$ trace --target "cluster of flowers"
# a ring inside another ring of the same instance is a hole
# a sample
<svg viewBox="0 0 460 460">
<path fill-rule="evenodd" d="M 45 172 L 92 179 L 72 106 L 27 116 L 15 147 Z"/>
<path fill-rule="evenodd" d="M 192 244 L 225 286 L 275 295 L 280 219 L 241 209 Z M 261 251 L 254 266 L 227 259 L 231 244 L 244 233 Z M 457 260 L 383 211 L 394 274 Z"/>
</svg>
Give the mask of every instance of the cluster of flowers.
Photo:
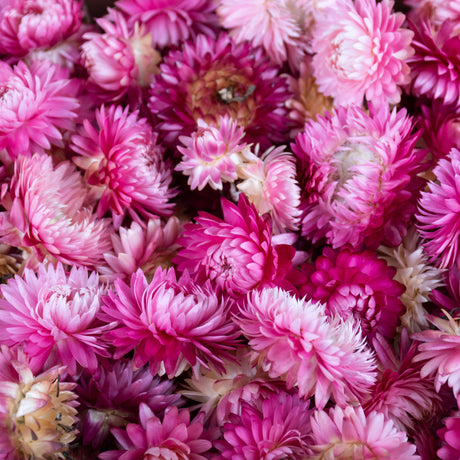
<svg viewBox="0 0 460 460">
<path fill-rule="evenodd" d="M 0 459 L 279 459 L 460 459 L 460 248 L 460 2 L 453 0 L 409 0 L 396 6 L 387 0 L 115 0 L 102 18 L 92 18 L 83 0 L 2 0 L 0 12 Z"/>
</svg>

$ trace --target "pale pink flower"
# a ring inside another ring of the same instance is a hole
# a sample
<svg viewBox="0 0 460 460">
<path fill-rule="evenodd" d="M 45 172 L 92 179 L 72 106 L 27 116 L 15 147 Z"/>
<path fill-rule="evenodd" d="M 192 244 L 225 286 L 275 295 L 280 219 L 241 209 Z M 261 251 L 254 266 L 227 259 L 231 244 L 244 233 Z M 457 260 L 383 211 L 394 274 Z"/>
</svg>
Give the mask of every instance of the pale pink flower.
<svg viewBox="0 0 460 460">
<path fill-rule="evenodd" d="M 144 402 L 139 405 L 139 424 L 129 423 L 125 430 L 120 428 L 112 428 L 112 432 L 122 450 L 113 450 L 100 453 L 98 458 L 102 460 L 110 460 L 125 459 L 140 460 L 150 458 L 155 459 L 174 459 L 207 460 L 206 456 L 200 455 L 210 450 L 212 445 L 203 432 L 203 425 L 199 416 L 191 421 L 189 410 L 185 408 L 180 410 L 171 406 L 160 420 Z"/>
<path fill-rule="evenodd" d="M 443 460 L 455 460 L 460 458 L 460 412 L 456 412 L 444 420 L 444 427 L 437 432 L 438 436 L 446 443 L 436 452 L 438 457 Z"/>
<path fill-rule="evenodd" d="M 24 344 L 24 350 L 31 358 L 32 363 L 44 364 L 48 358 L 52 360 L 57 356 L 60 362 L 66 366 L 69 373 L 74 376 L 83 368 L 92 373 L 98 368 L 98 356 L 106 357 L 110 355 L 107 350 L 108 346 L 102 339 L 102 334 L 113 326 L 99 321 L 97 315 L 100 310 L 101 296 L 105 289 L 100 286 L 97 274 L 93 273 L 89 277 L 87 268 L 73 267 L 69 273 L 65 272 L 60 262 L 55 269 L 51 264 L 46 268 L 40 264 L 37 274 L 26 268 L 22 278 L 17 276 L 6 284 L 0 286 L 1 297 L 0 302 L 0 340 L 8 345 Z"/>
<path fill-rule="evenodd" d="M 189 38 L 196 38 L 197 34 L 201 33 L 214 38 L 217 25 L 217 18 L 214 13 L 215 5 L 212 0 L 117 0 L 115 4 L 126 16 L 131 26 L 137 22 L 144 25 L 150 34 L 154 46 L 162 48 L 180 44 Z"/>
<path fill-rule="evenodd" d="M 362 407 L 347 406 L 343 408 L 336 406 L 327 411 L 321 410 L 315 412 L 311 419 L 312 434 L 311 449 L 311 454 L 308 458 L 314 460 L 346 460 L 353 459 L 372 460 L 379 459 L 402 460 L 420 460 L 419 456 L 415 454 L 416 450 L 415 446 L 408 442 L 406 433 L 397 429 L 391 420 L 386 420 L 383 414 L 375 411 L 365 415 Z"/>
<path fill-rule="evenodd" d="M 407 14 L 409 20 L 418 24 L 426 18 L 428 18 L 433 26 L 438 29 L 448 20 L 453 26 L 456 36 L 460 31 L 460 4 L 455 0 L 404 0 L 404 4 L 410 7 Z"/>
<path fill-rule="evenodd" d="M 336 249 L 348 243 L 358 250 L 364 245 L 375 248 L 382 243 L 392 246 L 399 245 L 415 212 L 419 190 L 426 183 L 418 174 L 429 166 L 423 163 L 425 152 L 413 148 L 420 132 L 413 133 L 413 125 L 405 110 L 391 111 L 385 105 L 378 108 L 371 106 L 369 114 L 356 106 L 340 107 L 331 113 L 305 124 L 304 132 L 298 134 L 291 147 L 298 160 L 298 178 L 302 192 L 302 234 L 314 243 L 325 241 Z"/>
<path fill-rule="evenodd" d="M 400 86 L 409 83 L 409 67 L 405 61 L 414 53 L 410 45 L 414 32 L 401 27 L 406 17 L 401 12 L 392 12 L 393 4 L 392 0 L 384 0 L 378 3 L 374 0 L 337 0 L 334 6 L 320 11 L 315 17 L 316 22 L 313 32 L 312 50 L 316 53 L 313 58 L 313 73 L 320 91 L 327 96 L 332 96 L 336 105 L 363 104 L 363 98 L 376 104 L 397 104 L 400 100 Z"/>
<path fill-rule="evenodd" d="M 29 158 L 21 156 L 14 162 L 14 172 L 9 185 L 3 184 L 2 204 L 6 210 L 0 214 L 0 230 L 3 242 L 17 247 L 30 248 L 38 260 L 48 259 L 79 266 L 95 267 L 103 263 L 103 254 L 111 249 L 110 236 L 108 229 L 109 221 L 105 219 L 98 220 L 92 213 L 92 209 L 86 206 L 87 188 L 82 184 L 81 177 L 72 163 L 65 161 L 53 167 L 52 158 L 45 154 L 36 154 Z"/>
<path fill-rule="evenodd" d="M 314 396 L 316 407 L 323 408 L 331 397 L 339 404 L 343 405 L 350 401 L 359 401 L 369 390 L 375 380 L 375 365 L 372 354 L 366 347 L 359 329 L 350 320 L 343 321 L 337 317 L 330 319 L 326 316 L 323 305 L 295 298 L 279 288 L 268 288 L 261 291 L 254 291 L 248 295 L 247 302 L 243 303 L 239 314 L 235 320 L 249 341 L 249 345 L 256 353 L 255 359 L 259 360 L 272 378 L 280 377 L 286 380 L 287 389 L 295 387 L 301 396 L 309 397 Z"/>
<path fill-rule="evenodd" d="M 173 260 L 180 270 L 187 270 L 202 281 L 209 279 L 218 287 L 233 297 L 238 297 L 245 294 L 253 289 L 282 284 L 287 271 L 291 268 L 291 260 L 295 253 L 294 247 L 286 244 L 275 245 L 272 239 L 270 224 L 260 217 L 256 209 L 248 201 L 244 195 L 240 195 L 238 206 L 226 200 L 222 199 L 223 220 L 204 212 L 200 212 L 194 223 L 186 224 L 182 236 L 178 239 L 178 243 L 183 246 Z"/>
<path fill-rule="evenodd" d="M 98 200 L 97 215 L 100 219 L 109 209 L 118 223 L 127 213 L 136 221 L 141 222 L 141 217 L 148 218 L 171 215 L 174 205 L 168 201 L 177 193 L 168 187 L 172 180 L 172 171 L 168 164 L 163 161 L 163 151 L 156 142 L 157 138 L 145 118 L 138 118 L 138 112 L 130 112 L 128 108 L 112 105 L 107 108 L 103 106 L 95 110 L 96 126 L 92 125 L 89 120 L 84 120 L 82 129 L 72 137 L 71 148 L 81 155 L 73 157 L 73 162 L 85 171 L 85 179 Z"/>
<path fill-rule="evenodd" d="M 176 147 L 182 155 L 182 159 L 174 170 L 182 171 L 184 175 L 189 176 L 188 183 L 191 189 L 202 190 L 206 185 L 210 185 L 214 190 L 222 190 L 223 182 L 233 182 L 238 178 L 236 167 L 241 161 L 241 151 L 246 148 L 246 144 L 240 142 L 244 135 L 244 130 L 238 127 L 238 123 L 227 115 L 219 116 L 217 127 L 200 119 L 197 120 L 197 129 L 189 136 L 179 136 L 179 140 L 183 144 Z"/>
<path fill-rule="evenodd" d="M 284 146 L 270 148 L 259 157 L 255 155 L 239 164 L 237 171 L 239 177 L 242 181 L 237 184 L 237 188 L 244 193 L 255 206 L 259 213 L 263 215 L 268 213 L 272 219 L 273 233 L 281 233 L 287 230 L 297 231 L 301 213 L 300 206 L 300 198 L 301 192 L 297 182 L 295 157 L 290 153 L 284 151 Z"/>
<path fill-rule="evenodd" d="M 2 115 L 0 119 L 0 150 L 5 149 L 6 153 L 1 154 L 1 162 L 8 163 L 21 154 L 30 156 L 32 152 L 42 152 L 54 146 L 63 147 L 63 132 L 73 130 L 79 104 L 77 97 L 79 87 L 77 81 L 69 79 L 69 71 L 47 62 L 35 62 L 29 68 L 21 61 L 13 68 L 0 61 L 0 111 Z"/>
<path fill-rule="evenodd" d="M 215 441 L 214 445 L 221 453 L 218 459 L 262 460 L 287 459 L 300 460 L 307 457 L 310 426 L 309 420 L 311 412 L 309 408 L 309 401 L 302 400 L 297 396 L 290 395 L 284 392 L 280 392 L 271 396 L 266 399 L 256 400 L 252 405 L 246 402 L 242 402 L 241 415 L 231 414 L 229 422 L 224 425 L 223 432 L 224 440 Z"/>
<path fill-rule="evenodd" d="M 68 38 L 80 28 L 82 21 L 82 2 L 77 0 L 3 0 L 0 7 L 0 53 L 20 57 L 25 56 L 28 52 L 37 49 L 49 49 Z"/>
<path fill-rule="evenodd" d="M 185 273 L 179 280 L 172 268 L 167 271 L 158 268 L 149 284 L 141 270 L 132 275 L 130 287 L 120 279 L 115 281 L 115 291 L 110 290 L 104 300 L 103 310 L 110 321 L 116 320 L 119 324 L 113 331 L 109 331 L 106 338 L 111 341 L 116 350 L 114 356 L 116 360 L 134 349 L 134 364 L 139 368 L 148 362 L 153 375 L 165 373 L 171 378 L 180 373 L 189 365 L 197 372 L 199 365 L 223 369 L 223 359 L 230 358 L 229 351 L 234 350 L 238 342 L 239 331 L 227 316 L 229 303 L 218 298 L 207 283 L 201 286 L 195 285 Z"/>
</svg>

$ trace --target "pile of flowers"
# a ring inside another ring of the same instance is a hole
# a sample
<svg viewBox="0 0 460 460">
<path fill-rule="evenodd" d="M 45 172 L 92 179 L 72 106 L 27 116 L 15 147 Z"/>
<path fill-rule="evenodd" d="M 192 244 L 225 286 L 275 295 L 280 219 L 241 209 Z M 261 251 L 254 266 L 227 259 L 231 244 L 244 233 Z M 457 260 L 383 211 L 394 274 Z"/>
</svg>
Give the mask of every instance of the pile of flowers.
<svg viewBox="0 0 460 460">
<path fill-rule="evenodd" d="M 2 0 L 0 14 L 0 459 L 248 459 L 460 459 L 460 5 L 455 0 L 407 0 L 396 5 L 389 0 L 115 0 L 102 17 L 94 17 L 83 0 Z"/>
</svg>

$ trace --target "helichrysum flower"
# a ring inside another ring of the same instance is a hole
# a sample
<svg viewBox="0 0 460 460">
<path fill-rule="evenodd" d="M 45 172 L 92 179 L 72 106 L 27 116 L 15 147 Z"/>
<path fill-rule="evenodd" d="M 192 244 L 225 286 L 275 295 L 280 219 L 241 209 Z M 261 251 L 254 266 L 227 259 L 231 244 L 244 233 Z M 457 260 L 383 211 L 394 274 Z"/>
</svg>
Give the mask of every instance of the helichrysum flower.
<svg viewBox="0 0 460 460">
<path fill-rule="evenodd" d="M 371 340 L 378 332 L 390 340 L 394 338 L 400 317 L 404 311 L 404 306 L 399 298 L 405 290 L 402 285 L 393 279 L 396 273 L 395 269 L 390 267 L 370 250 L 359 252 L 344 249 L 335 251 L 328 247 L 324 247 L 322 255 L 315 260 L 315 265 L 308 268 L 308 281 L 300 290 L 302 295 L 306 294 L 313 301 L 325 304 L 327 315 L 337 315 L 344 319 L 353 318 L 359 323 L 364 334 Z"/>
<path fill-rule="evenodd" d="M 197 127 L 197 120 L 201 119 L 208 124 L 218 125 L 219 116 L 227 115 L 237 121 L 238 126 L 244 129 L 246 134 L 244 140 L 250 142 L 260 142 L 264 149 L 270 147 L 273 142 L 282 142 L 286 140 L 289 127 L 289 122 L 284 104 L 289 95 L 286 80 L 279 75 L 279 69 L 268 61 L 261 48 L 252 48 L 247 42 L 237 45 L 224 32 L 215 40 L 200 34 L 193 42 L 186 42 L 180 50 L 176 49 L 171 51 L 160 66 L 161 73 L 155 76 L 151 84 L 149 107 L 152 114 L 160 120 L 156 127 L 167 143 L 173 145 L 180 135 L 190 136 Z"/>
<path fill-rule="evenodd" d="M 161 419 L 155 415 L 151 409 L 144 402 L 139 405 L 139 424 L 132 423 L 127 425 L 126 430 L 119 428 L 112 428 L 111 432 L 117 440 L 122 449 L 115 451 L 107 451 L 100 454 L 98 458 L 102 460 L 133 459 L 155 458 L 160 459 L 174 459 L 207 460 L 206 456 L 200 455 L 210 450 L 212 444 L 204 435 L 202 422 L 197 418 L 190 420 L 190 414 L 188 409 L 179 410 L 175 407 L 170 407 Z"/>
<path fill-rule="evenodd" d="M 372 354 L 366 347 L 359 329 L 351 320 L 343 321 L 338 318 L 328 319 L 321 304 L 295 298 L 279 288 L 268 288 L 261 291 L 255 291 L 248 295 L 247 302 L 243 303 L 240 312 L 235 320 L 249 341 L 249 345 L 255 353 L 255 357 L 269 373 L 270 377 L 280 377 L 286 380 L 287 389 L 295 387 L 301 396 L 309 397 L 314 396 L 316 407 L 323 408 L 331 397 L 340 405 L 351 401 L 355 402 L 364 396 L 375 381 L 375 366 Z"/>
<path fill-rule="evenodd" d="M 185 274 L 178 280 L 173 268 L 167 271 L 157 268 L 152 280 L 149 284 L 141 270 L 132 275 L 130 287 L 119 279 L 115 281 L 115 291 L 109 290 L 102 307 L 108 319 L 118 321 L 118 326 L 105 337 L 117 348 L 113 358 L 117 359 L 134 349 L 134 363 L 138 368 L 149 362 L 152 374 L 166 374 L 171 378 L 180 373 L 188 366 L 202 365 L 223 369 L 223 359 L 230 357 L 229 351 L 235 349 L 237 344 L 238 331 L 227 315 L 229 304 L 220 300 L 207 283 L 200 287 L 194 284 Z"/>
<path fill-rule="evenodd" d="M 458 177 L 460 173 L 460 151 L 453 147 L 450 154 L 445 158 L 439 160 L 432 173 L 436 176 L 436 182 L 430 182 L 427 191 L 422 192 L 416 217 L 419 222 L 418 228 L 421 235 L 424 239 L 423 246 L 430 262 L 436 262 L 436 265 L 442 268 L 449 268 L 460 261 L 459 254 L 460 230 L 460 206 L 459 202 L 460 188 Z"/>
<path fill-rule="evenodd" d="M 54 146 L 63 147 L 63 130 L 73 130 L 78 108 L 80 104 L 77 98 L 78 86 L 77 81 L 69 79 L 69 74 L 67 70 L 47 62 L 36 62 L 29 67 L 21 61 L 12 68 L 4 62 L 0 62 L 0 111 L 2 115 L 0 119 L 0 151 L 5 148 L 7 155 L 1 155 L 2 162 L 7 163 L 21 154 L 30 156 L 32 152 L 42 152 Z"/>
<path fill-rule="evenodd" d="M 314 460 L 382 459 L 401 460 L 420 460 L 419 456 L 415 454 L 416 450 L 415 445 L 408 442 L 406 433 L 397 429 L 391 420 L 387 420 L 382 413 L 374 411 L 369 414 L 365 415 L 361 406 L 347 406 L 343 408 L 336 406 L 327 411 L 321 410 L 314 413 L 311 419 L 312 434 L 311 449 L 311 454 L 308 458 Z"/>
<path fill-rule="evenodd" d="M 110 221 L 103 219 L 98 220 L 86 204 L 88 190 L 82 183 L 80 175 L 72 163 L 65 161 L 54 167 L 50 156 L 43 154 L 36 154 L 29 158 L 21 156 L 15 160 L 13 176 L 2 198 L 2 203 L 6 210 L 0 214 L 0 227 L 3 241 L 13 246 L 31 248 L 40 262 L 45 258 L 79 266 L 95 267 L 104 263 L 103 254 L 111 249 L 110 235 L 107 229 Z"/>
<path fill-rule="evenodd" d="M 443 460 L 453 460 L 460 457 L 460 412 L 457 412 L 444 420 L 444 427 L 438 430 L 437 434 L 445 443 L 437 452 L 438 457 Z"/>
<path fill-rule="evenodd" d="M 11 460 L 30 458 L 55 460 L 64 458 L 69 449 L 69 445 L 77 438 L 77 396 L 74 392 L 75 383 L 65 382 L 61 378 L 65 371 L 64 367 L 55 366 L 42 373 L 35 375 L 23 353 L 19 349 L 13 350 L 3 346 L 0 353 L 0 458 Z"/>
<path fill-rule="evenodd" d="M 180 270 L 187 270 L 201 280 L 209 279 L 218 287 L 231 296 L 238 297 L 254 289 L 266 286 L 278 285 L 283 282 L 286 272 L 291 268 L 291 260 L 294 255 L 294 248 L 289 245 L 275 245 L 272 239 L 270 224 L 260 217 L 254 206 L 250 204 L 244 195 L 240 195 L 238 206 L 226 200 L 222 199 L 223 220 L 205 212 L 200 212 L 194 223 L 185 225 L 183 235 L 177 240 L 182 247 L 173 261 L 178 264 Z"/>
<path fill-rule="evenodd" d="M 392 11 L 393 5 L 392 0 L 384 0 L 378 3 L 374 0 L 337 0 L 334 6 L 320 11 L 315 17 L 315 27 L 313 31 L 312 50 L 316 53 L 313 58 L 313 73 L 320 91 L 327 96 L 332 96 L 336 105 L 354 104 L 361 106 L 364 98 L 376 104 L 394 104 L 400 101 L 400 86 L 409 83 L 409 67 L 405 61 L 414 53 L 410 45 L 414 32 L 401 27 L 406 17 L 401 13 Z"/>
<path fill-rule="evenodd" d="M 364 245 L 376 248 L 381 242 L 393 246 L 399 245 L 407 230 L 407 226 L 415 211 L 418 194 L 425 181 L 417 176 L 426 166 L 423 162 L 425 152 L 413 149 L 419 133 L 412 134 L 412 122 L 405 110 L 391 112 L 386 105 L 378 108 L 371 106 L 369 115 L 357 106 L 341 107 L 329 114 L 307 123 L 303 132 L 299 133 L 291 147 L 298 159 L 299 183 L 303 191 L 301 207 L 303 213 L 301 233 L 315 243 L 324 240 L 335 248 L 348 244 L 357 249 Z"/>
<path fill-rule="evenodd" d="M 172 180 L 172 169 L 164 162 L 161 148 L 156 143 L 156 136 L 144 118 L 138 118 L 138 112 L 130 112 L 128 108 L 112 105 L 107 108 L 103 106 L 95 111 L 97 127 L 93 126 L 89 120 L 85 120 L 79 134 L 72 137 L 72 149 L 81 155 L 73 157 L 73 161 L 85 171 L 85 178 L 91 189 L 98 199 L 97 215 L 100 219 L 109 209 L 118 219 L 128 214 L 135 220 L 140 221 L 140 217 L 168 216 L 172 214 L 173 204 L 168 202 L 176 193 L 169 187 Z"/>
<path fill-rule="evenodd" d="M 99 356 L 109 356 L 108 347 L 102 339 L 102 333 L 112 326 L 98 320 L 97 315 L 100 310 L 101 296 L 105 289 L 99 285 L 98 275 L 94 273 L 88 276 L 88 269 L 73 267 L 67 274 L 61 263 L 55 269 L 51 264 L 46 268 L 40 264 L 37 275 L 31 270 L 25 269 L 23 278 L 16 276 L 5 285 L 0 285 L 1 298 L 0 303 L 0 340 L 7 345 L 23 344 L 25 352 L 31 357 L 32 363 L 44 364 L 47 359 L 57 359 L 66 366 L 69 374 L 74 375 L 80 372 L 83 368 L 93 373 L 97 368 Z"/>
<path fill-rule="evenodd" d="M 219 459 L 238 459 L 245 460 L 262 459 L 266 460 L 286 458 L 300 460 L 306 458 L 310 429 L 309 419 L 310 417 L 309 402 L 284 392 L 280 392 L 265 399 L 261 399 L 251 404 L 243 402 L 240 415 L 230 414 L 230 421 L 224 425 L 223 434 L 225 441 L 216 441 L 214 444 L 220 452 Z"/>
</svg>

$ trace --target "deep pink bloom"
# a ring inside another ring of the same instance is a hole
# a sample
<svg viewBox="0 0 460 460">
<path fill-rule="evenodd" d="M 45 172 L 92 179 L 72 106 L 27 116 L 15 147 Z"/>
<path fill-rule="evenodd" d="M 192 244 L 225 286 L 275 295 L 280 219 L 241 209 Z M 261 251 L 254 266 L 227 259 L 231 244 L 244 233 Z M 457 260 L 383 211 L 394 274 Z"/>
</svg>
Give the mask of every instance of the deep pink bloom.
<svg viewBox="0 0 460 460">
<path fill-rule="evenodd" d="M 200 34 L 193 42 L 186 42 L 180 50 L 172 50 L 164 59 L 160 67 L 161 73 L 155 76 L 151 85 L 149 106 L 151 113 L 160 120 L 157 127 L 168 144 L 174 145 L 179 135 L 190 136 L 197 127 L 197 120 L 201 119 L 207 123 L 217 125 L 220 116 L 226 115 L 237 121 L 238 125 L 245 130 L 246 136 L 244 140 L 250 142 L 260 142 L 264 149 L 270 147 L 273 142 L 286 142 L 289 129 L 289 122 L 284 104 L 289 96 L 286 79 L 278 75 L 280 70 L 270 63 L 260 48 L 253 48 L 247 43 L 236 45 L 224 32 L 215 40 Z"/>
<path fill-rule="evenodd" d="M 445 443 L 437 452 L 438 457 L 443 460 L 457 460 L 460 456 L 460 412 L 458 412 L 445 419 L 444 423 L 444 427 L 438 431 L 438 435 Z"/>
<path fill-rule="evenodd" d="M 201 455 L 209 450 L 213 446 L 203 433 L 203 426 L 199 418 L 191 420 L 188 408 L 179 410 L 175 406 L 168 409 L 162 419 L 158 418 L 144 402 L 139 405 L 139 418 L 140 424 L 129 423 L 125 430 L 120 428 L 112 428 L 111 432 L 117 440 L 122 450 L 102 452 L 98 458 L 102 460 L 115 460 L 119 459 L 142 460 L 149 458 L 155 459 L 174 459 L 207 460 L 206 456 Z"/>
<path fill-rule="evenodd" d="M 400 316 L 404 313 L 404 306 L 400 299 L 405 287 L 393 279 L 396 273 L 395 269 L 387 265 L 385 261 L 378 259 L 374 252 L 367 250 L 363 252 L 357 252 L 347 249 L 335 250 L 325 247 L 321 256 L 316 259 L 314 266 L 305 267 L 308 274 L 308 281 L 300 290 L 300 295 L 305 295 L 314 301 L 325 303 L 327 315 L 337 315 L 344 319 L 352 317 L 359 323 L 364 334 L 371 340 L 378 333 L 389 339 L 394 339 Z"/>
<path fill-rule="evenodd" d="M 352 320 L 342 320 L 338 317 L 327 318 L 322 304 L 295 298 L 278 288 L 270 288 L 260 291 L 254 291 L 248 295 L 247 302 L 243 303 L 239 313 L 235 320 L 249 341 L 249 345 L 256 353 L 255 360 L 259 360 L 272 378 L 280 377 L 286 380 L 287 389 L 295 387 L 301 396 L 309 397 L 314 396 L 316 408 L 323 408 L 331 397 L 339 404 L 343 405 L 350 401 L 357 402 L 368 392 L 375 380 L 375 365 L 372 354 L 366 347 L 359 329 Z"/>
<path fill-rule="evenodd" d="M 63 147 L 63 131 L 74 129 L 74 122 L 77 116 L 77 110 L 80 104 L 76 96 L 79 88 L 77 81 L 69 79 L 69 71 L 47 62 L 36 62 L 28 68 L 21 60 L 13 69 L 5 63 L 0 62 L 0 139 L 0 151 L 5 148 L 7 155 L 2 154 L 0 158 L 4 163 L 8 163 L 21 154 L 29 156 L 33 153 L 42 152 L 54 146 Z"/>
<path fill-rule="evenodd" d="M 337 0 L 334 6 L 321 10 L 315 17 L 315 27 L 313 31 L 312 50 L 316 53 L 313 58 L 313 74 L 321 92 L 328 96 L 332 96 L 336 105 L 345 105 L 354 104 L 361 106 L 364 98 L 368 101 L 377 104 L 394 104 L 400 101 L 400 86 L 409 83 L 409 67 L 405 61 L 414 53 L 410 45 L 413 32 L 401 27 L 406 17 L 401 13 L 392 11 L 394 1 L 384 0 L 378 3 L 374 0 Z"/>
<path fill-rule="evenodd" d="M 0 286 L 1 297 L 0 302 L 0 341 L 8 345 L 24 344 L 25 351 L 31 358 L 31 364 L 41 366 L 48 358 L 52 361 L 57 359 L 66 366 L 69 374 L 74 375 L 80 372 L 83 368 L 93 373 L 97 369 L 99 356 L 109 357 L 108 344 L 102 340 L 102 334 L 113 326 L 102 322 L 96 317 L 100 310 L 101 296 L 104 290 L 99 284 L 98 275 L 94 273 L 88 276 L 88 269 L 73 267 L 68 274 L 60 262 L 55 269 L 51 264 L 46 268 L 41 264 L 36 275 L 32 270 L 26 269 L 22 278 L 17 276 Z"/>
<path fill-rule="evenodd" d="M 420 132 L 413 133 L 412 121 L 404 109 L 389 111 L 388 105 L 377 108 L 371 105 L 369 114 L 356 106 L 339 107 L 333 112 L 306 124 L 303 132 L 298 134 L 292 148 L 298 159 L 299 181 L 303 191 L 301 207 L 303 211 L 302 234 L 316 243 L 324 240 L 335 248 L 348 244 L 357 249 L 364 245 L 375 248 L 382 243 L 392 246 L 400 244 L 415 211 L 419 190 L 425 183 L 418 174 L 428 166 L 422 163 L 426 153 L 413 148 Z"/>
<path fill-rule="evenodd" d="M 272 236 L 269 223 L 260 217 L 254 206 L 250 205 L 245 195 L 240 195 L 238 206 L 226 200 L 222 199 L 223 220 L 204 212 L 200 212 L 194 224 L 186 224 L 182 236 L 177 240 L 182 247 L 173 261 L 178 264 L 179 270 L 187 270 L 193 274 L 200 280 L 210 279 L 214 284 L 231 296 L 238 297 L 245 294 L 253 289 L 282 284 L 285 275 L 291 266 L 291 260 L 295 252 L 294 248 L 289 245 L 275 245 Z"/>
<path fill-rule="evenodd" d="M 118 321 L 118 327 L 108 333 L 106 338 L 117 348 L 113 358 L 117 359 L 134 349 L 134 363 L 138 368 L 149 362 L 152 374 L 166 374 L 171 378 L 180 373 L 190 364 L 197 372 L 199 365 L 223 368 L 223 359 L 230 358 L 229 351 L 235 349 L 239 333 L 227 315 L 229 304 L 219 299 L 207 283 L 200 287 L 191 282 L 186 273 L 177 281 L 174 269 L 165 270 L 158 268 L 149 284 L 141 270 L 132 275 L 130 287 L 119 279 L 115 281 L 115 292 L 109 290 L 102 307 L 108 319 Z"/>
</svg>

